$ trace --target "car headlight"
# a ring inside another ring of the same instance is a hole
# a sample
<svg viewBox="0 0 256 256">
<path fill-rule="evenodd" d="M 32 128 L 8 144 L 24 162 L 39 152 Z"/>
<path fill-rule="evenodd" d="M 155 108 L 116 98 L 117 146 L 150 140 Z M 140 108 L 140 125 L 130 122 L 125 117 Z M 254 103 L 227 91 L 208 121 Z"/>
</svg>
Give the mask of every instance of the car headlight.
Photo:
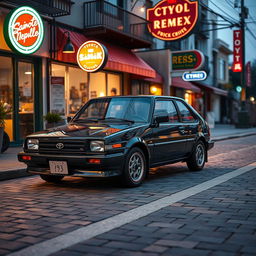
<svg viewBox="0 0 256 256">
<path fill-rule="evenodd" d="M 91 151 L 96 152 L 104 152 L 104 150 L 105 146 L 104 141 L 91 141 L 90 143 L 90 147 Z"/>
<path fill-rule="evenodd" d="M 39 148 L 39 140 L 37 139 L 28 139 L 27 142 L 27 149 L 30 150 L 38 150 Z"/>
</svg>

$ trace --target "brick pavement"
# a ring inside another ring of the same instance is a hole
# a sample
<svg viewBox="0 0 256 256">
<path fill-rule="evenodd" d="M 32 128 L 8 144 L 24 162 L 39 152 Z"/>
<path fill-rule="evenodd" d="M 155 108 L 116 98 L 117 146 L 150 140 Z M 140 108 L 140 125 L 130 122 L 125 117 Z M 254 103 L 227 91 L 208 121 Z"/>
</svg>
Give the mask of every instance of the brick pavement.
<svg viewBox="0 0 256 256">
<path fill-rule="evenodd" d="M 229 181 L 173 205 L 165 208 L 138 220 L 84 242 L 75 245 L 52 255 L 54 256 L 77 255 L 129 255 L 133 256 L 140 255 L 168 256 L 173 255 L 177 256 L 222 255 L 239 255 L 254 256 L 256 253 L 256 192 L 255 188 L 256 174 L 256 170 L 235 178 Z"/>
<path fill-rule="evenodd" d="M 256 151 L 251 150 L 250 146 L 254 146 L 255 137 L 251 136 L 239 140 L 241 145 L 239 153 L 235 151 L 238 144 L 236 140 L 222 142 L 218 142 L 215 149 L 211 152 L 210 161 L 202 172 L 191 173 L 187 171 L 185 164 L 179 164 L 153 169 L 148 180 L 141 187 L 133 189 L 124 189 L 115 184 L 115 179 L 111 182 L 102 180 L 72 179 L 66 179 L 63 183 L 56 185 L 52 184 L 48 184 L 36 177 L 31 177 L 17 180 L 1 182 L 0 199 L 1 208 L 0 217 L 0 255 L 4 255 L 8 253 L 60 235 L 120 213 L 182 190 L 236 169 L 256 160 Z M 166 222 L 168 227 L 160 227 L 163 229 L 179 229 L 183 227 L 180 223 L 173 223 L 169 220 L 174 220 L 182 214 L 193 214 L 186 220 L 192 220 L 193 216 L 201 213 L 191 212 L 183 209 L 181 205 L 176 213 L 170 218 L 161 217 L 161 220 L 143 228 L 144 233 L 150 234 L 158 229 L 158 225 L 163 226 Z M 130 243 L 121 232 L 118 236 L 121 243 Z M 138 241 L 143 241 L 149 245 L 154 242 L 154 237 L 145 240 L 142 236 Z M 95 243 L 102 243 L 98 239 L 94 239 Z M 205 210 L 211 212 L 216 210 L 209 209 Z M 141 230 L 141 226 L 136 226 L 137 229 Z M 156 217 L 153 217 L 151 222 L 155 221 Z M 117 243 L 111 243 L 115 246 L 119 246 Z M 227 152 L 234 152 L 229 155 Z M 179 233 L 175 235 L 185 235 Z M 164 245 L 154 245 L 159 247 Z M 113 236 L 113 242 L 116 242 Z M 217 158 L 215 154 L 219 154 Z"/>
</svg>

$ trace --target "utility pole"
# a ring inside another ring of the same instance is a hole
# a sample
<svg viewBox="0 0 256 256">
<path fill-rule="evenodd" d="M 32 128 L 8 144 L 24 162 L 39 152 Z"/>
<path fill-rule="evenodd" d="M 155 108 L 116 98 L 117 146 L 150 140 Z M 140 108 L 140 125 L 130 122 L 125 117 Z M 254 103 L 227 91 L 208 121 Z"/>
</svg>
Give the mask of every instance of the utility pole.
<svg viewBox="0 0 256 256">
<path fill-rule="evenodd" d="M 242 38 L 242 66 L 241 79 L 241 83 L 242 89 L 241 98 L 242 102 L 245 102 L 246 100 L 246 89 L 245 72 L 246 72 L 245 67 L 245 18 L 249 17 L 248 16 L 248 7 L 247 9 L 244 5 L 244 0 L 241 0 L 241 7 L 240 18 L 240 22 Z"/>
</svg>

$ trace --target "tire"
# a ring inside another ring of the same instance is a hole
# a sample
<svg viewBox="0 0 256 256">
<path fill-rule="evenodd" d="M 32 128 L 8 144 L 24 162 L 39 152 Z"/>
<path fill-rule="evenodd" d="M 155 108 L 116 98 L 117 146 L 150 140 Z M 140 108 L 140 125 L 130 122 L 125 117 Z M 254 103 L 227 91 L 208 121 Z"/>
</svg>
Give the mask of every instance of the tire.
<svg viewBox="0 0 256 256">
<path fill-rule="evenodd" d="M 206 151 L 204 143 L 202 141 L 198 141 L 194 147 L 193 151 L 191 155 L 187 161 L 187 165 L 190 171 L 198 171 L 202 170 L 205 164 L 206 160 Z"/>
<path fill-rule="evenodd" d="M 140 186 L 145 178 L 147 171 L 147 165 L 146 161 L 145 156 L 142 150 L 137 147 L 134 147 L 128 152 L 124 165 L 122 177 L 123 184 L 128 187 L 135 187 Z"/>
<path fill-rule="evenodd" d="M 10 143 L 10 139 L 7 133 L 5 132 L 4 131 L 3 140 L 3 145 L 2 143 L 1 153 L 5 152 L 9 147 Z"/>
<path fill-rule="evenodd" d="M 56 176 L 50 175 L 40 174 L 40 177 L 44 180 L 51 183 L 58 183 L 65 177 L 63 176 Z"/>
</svg>

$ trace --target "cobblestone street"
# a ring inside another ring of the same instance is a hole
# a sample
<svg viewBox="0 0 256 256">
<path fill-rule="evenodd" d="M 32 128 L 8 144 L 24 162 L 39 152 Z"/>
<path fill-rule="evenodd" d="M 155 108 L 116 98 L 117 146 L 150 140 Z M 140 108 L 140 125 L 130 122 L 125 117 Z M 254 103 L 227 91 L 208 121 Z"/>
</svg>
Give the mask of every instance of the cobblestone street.
<svg viewBox="0 0 256 256">
<path fill-rule="evenodd" d="M 238 169 L 255 162 L 256 157 L 255 136 L 247 137 L 216 142 L 215 146 L 209 153 L 209 161 L 202 172 L 189 172 L 184 163 L 166 166 L 151 170 L 149 177 L 141 187 L 130 189 L 125 189 L 116 184 L 117 179 L 107 180 L 94 180 L 75 178 L 65 178 L 63 182 L 57 185 L 46 183 L 36 176 L 5 181 L 1 181 L 0 246 L 0 255 L 6 255 L 12 252 L 16 255 L 25 255 L 18 252 L 25 248 L 33 254 L 33 246 L 43 242 L 47 242 L 64 234 L 68 238 L 70 232 L 75 231 L 79 229 L 139 207 L 182 191 Z M 51 255 L 57 255 L 255 255 L 256 251 L 256 196 L 255 185 L 256 171 L 253 167 L 252 170 L 227 181 L 179 201 L 112 230 L 105 232 L 85 241 L 82 240 L 70 246 L 62 245 L 61 249 Z M 39 253 L 41 255 L 50 255 L 47 251 Z"/>
</svg>

